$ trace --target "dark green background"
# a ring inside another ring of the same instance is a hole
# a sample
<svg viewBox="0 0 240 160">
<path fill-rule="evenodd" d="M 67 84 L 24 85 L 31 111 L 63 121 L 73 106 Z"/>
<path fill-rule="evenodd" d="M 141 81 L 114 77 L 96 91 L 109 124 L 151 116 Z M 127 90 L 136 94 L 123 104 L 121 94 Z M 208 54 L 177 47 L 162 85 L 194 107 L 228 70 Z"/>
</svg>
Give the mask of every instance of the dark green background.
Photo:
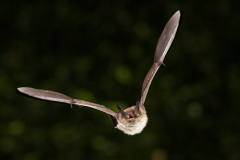
<svg viewBox="0 0 240 160">
<path fill-rule="evenodd" d="M 47 160 L 77 159 L 96 160 L 133 160 L 137 159 L 168 160 L 240 160 L 240 63 L 239 59 L 240 15 L 240 6 L 237 0 L 155 1 L 140 1 L 134 0 L 112 1 L 108 0 L 96 1 L 69 1 L 59 0 L 54 2 L 44 1 L 22 1 L 7 1 L 1 2 L 0 9 L 0 139 L 0 159 Z M 156 45 L 159 37 L 166 23 L 178 9 L 182 14 L 180 25 L 174 41 L 165 59 L 166 67 L 161 67 L 157 73 L 150 88 L 145 105 L 148 113 L 149 121 L 147 126 L 142 133 L 134 136 L 129 136 L 114 128 L 106 114 L 87 108 L 80 109 L 63 104 L 36 100 L 22 95 L 16 91 L 17 87 L 31 87 L 56 91 L 72 97 L 101 104 L 115 111 L 117 103 L 125 108 L 135 104 L 140 99 L 141 87 L 143 81 L 152 64 Z"/>
</svg>

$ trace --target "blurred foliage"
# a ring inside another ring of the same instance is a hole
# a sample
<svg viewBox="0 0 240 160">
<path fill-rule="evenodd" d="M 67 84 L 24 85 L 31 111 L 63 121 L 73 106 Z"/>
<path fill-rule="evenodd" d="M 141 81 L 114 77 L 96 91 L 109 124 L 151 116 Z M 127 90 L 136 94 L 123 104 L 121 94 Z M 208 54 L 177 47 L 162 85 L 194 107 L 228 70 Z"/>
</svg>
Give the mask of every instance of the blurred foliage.
<svg viewBox="0 0 240 160">
<path fill-rule="evenodd" d="M 27 160 L 54 159 L 123 160 L 138 159 L 165 160 L 240 160 L 240 154 L 240 108 L 240 68 L 239 53 L 240 21 L 239 2 L 231 0 L 185 1 L 108 1 L 74 1 L 58 0 L 53 2 L 49 1 L 3 1 L 0 6 L 0 20 L 1 25 L 0 40 L 0 130 L 0 160 L 20 159 Z M 67 105 L 58 103 L 41 101 L 24 96 L 16 92 L 16 88 L 25 86 L 56 91 L 72 97 L 105 105 L 111 109 L 117 112 L 116 104 L 126 107 L 133 105 L 140 99 L 141 85 L 152 64 L 156 45 L 159 37 L 165 25 L 169 19 L 177 10 L 181 10 L 182 14 L 180 26 L 174 42 L 165 60 L 166 67 L 161 67 L 154 79 L 145 103 L 148 112 L 149 120 L 148 125 L 140 135 L 129 136 L 114 128 L 106 114 L 88 108 L 72 109 Z"/>
</svg>

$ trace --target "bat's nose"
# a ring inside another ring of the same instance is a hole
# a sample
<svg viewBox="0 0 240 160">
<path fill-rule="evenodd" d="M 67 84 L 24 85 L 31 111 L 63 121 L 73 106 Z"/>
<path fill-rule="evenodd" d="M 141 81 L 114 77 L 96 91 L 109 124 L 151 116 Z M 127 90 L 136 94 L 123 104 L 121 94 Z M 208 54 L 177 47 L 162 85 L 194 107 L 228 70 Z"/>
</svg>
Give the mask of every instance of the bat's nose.
<svg viewBox="0 0 240 160">
<path fill-rule="evenodd" d="M 133 121 L 135 118 L 136 117 L 132 114 L 131 113 L 127 114 L 127 120 L 129 121 Z"/>
</svg>

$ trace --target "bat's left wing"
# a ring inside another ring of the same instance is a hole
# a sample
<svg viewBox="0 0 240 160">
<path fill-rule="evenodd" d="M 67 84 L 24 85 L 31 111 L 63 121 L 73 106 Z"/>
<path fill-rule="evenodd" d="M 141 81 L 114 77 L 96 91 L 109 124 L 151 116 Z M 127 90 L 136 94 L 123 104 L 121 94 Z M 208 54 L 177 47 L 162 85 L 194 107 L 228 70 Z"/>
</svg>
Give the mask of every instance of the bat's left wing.
<svg viewBox="0 0 240 160">
<path fill-rule="evenodd" d="M 174 38 L 179 24 L 180 16 L 180 11 L 177 11 L 171 18 L 166 25 L 159 39 L 156 50 L 154 59 L 154 63 L 148 73 L 143 83 L 142 89 L 142 93 L 140 103 L 140 105 L 143 105 L 145 101 L 149 88 L 154 76 L 161 65 L 162 64 L 164 65 L 163 61 L 171 45 Z"/>
<path fill-rule="evenodd" d="M 92 108 L 103 112 L 108 114 L 111 120 L 114 121 L 112 120 L 113 116 L 114 118 L 116 117 L 116 113 L 102 105 L 97 104 L 89 102 L 76 99 L 74 99 L 63 94 L 56 92 L 45 90 L 36 89 L 28 87 L 21 87 L 17 89 L 20 91 L 20 92 L 30 96 L 44 100 L 59 102 L 66 103 L 71 105 L 73 104 L 79 106 L 83 106 Z"/>
</svg>

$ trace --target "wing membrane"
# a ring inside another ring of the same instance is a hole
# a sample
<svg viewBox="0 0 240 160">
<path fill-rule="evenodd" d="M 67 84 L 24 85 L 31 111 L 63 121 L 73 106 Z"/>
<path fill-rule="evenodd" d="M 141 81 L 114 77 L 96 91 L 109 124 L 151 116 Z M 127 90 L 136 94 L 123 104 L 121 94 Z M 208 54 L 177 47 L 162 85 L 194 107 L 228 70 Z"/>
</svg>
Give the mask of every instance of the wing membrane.
<svg viewBox="0 0 240 160">
<path fill-rule="evenodd" d="M 142 105 L 144 104 L 146 97 L 147 94 L 152 81 L 158 69 L 161 65 L 162 64 L 164 64 L 163 61 L 173 41 L 179 24 L 180 16 L 180 11 L 177 11 L 171 18 L 166 25 L 160 37 L 156 48 L 154 60 L 154 63 L 148 73 L 144 80 L 142 88 L 142 93 L 140 103 Z"/>
<path fill-rule="evenodd" d="M 18 89 L 20 92 L 30 96 L 44 100 L 59 102 L 70 104 L 70 105 L 74 104 L 75 105 L 88 107 L 101 111 L 110 115 L 116 117 L 116 113 L 102 105 L 97 104 L 89 102 L 76 99 L 74 99 L 63 94 L 56 92 L 45 90 L 36 89 L 28 87 L 20 87 L 22 88 L 18 88 Z"/>
</svg>

